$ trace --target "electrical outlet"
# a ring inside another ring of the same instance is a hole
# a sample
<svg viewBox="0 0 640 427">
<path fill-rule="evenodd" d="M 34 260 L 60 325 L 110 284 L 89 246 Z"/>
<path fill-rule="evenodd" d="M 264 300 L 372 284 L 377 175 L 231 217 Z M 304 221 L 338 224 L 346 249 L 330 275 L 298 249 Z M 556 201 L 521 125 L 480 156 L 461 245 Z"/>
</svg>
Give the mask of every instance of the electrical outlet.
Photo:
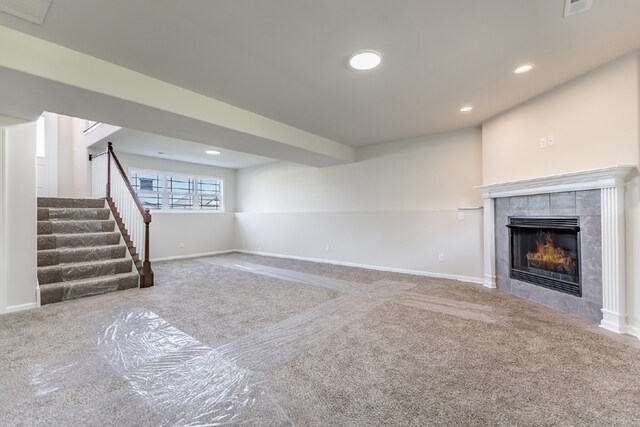
<svg viewBox="0 0 640 427">
<path fill-rule="evenodd" d="M 553 135 L 549 135 L 547 138 L 547 146 L 551 146 L 554 145 L 555 142 L 554 137 Z"/>
<path fill-rule="evenodd" d="M 443 262 L 445 261 L 445 257 L 444 254 L 439 254 L 438 256 L 438 260 L 439 262 Z"/>
<path fill-rule="evenodd" d="M 458 220 L 464 220 L 465 216 L 464 212 L 458 212 Z"/>
<path fill-rule="evenodd" d="M 546 137 L 544 137 L 540 139 L 540 148 L 543 149 L 547 147 L 548 143 L 548 141 Z"/>
<path fill-rule="evenodd" d="M 184 248 L 185 245 L 184 242 L 180 242 L 179 246 L 180 248 Z"/>
<path fill-rule="evenodd" d="M 325 249 L 325 251 L 330 251 L 330 245 L 328 244 L 326 244 Z"/>
</svg>

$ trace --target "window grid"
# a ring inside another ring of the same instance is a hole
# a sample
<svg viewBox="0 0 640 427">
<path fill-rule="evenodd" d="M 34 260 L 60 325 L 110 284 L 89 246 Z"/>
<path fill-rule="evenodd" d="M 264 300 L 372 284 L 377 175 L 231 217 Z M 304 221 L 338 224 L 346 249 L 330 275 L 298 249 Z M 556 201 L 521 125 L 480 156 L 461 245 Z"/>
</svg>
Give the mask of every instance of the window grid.
<svg viewBox="0 0 640 427">
<path fill-rule="evenodd" d="M 181 209 L 188 210 L 193 209 L 194 183 L 193 179 L 187 177 L 171 176 L 167 176 L 167 190 L 169 201 L 169 209 Z"/>
<path fill-rule="evenodd" d="M 198 188 L 199 197 L 198 198 L 200 209 L 207 210 L 221 210 L 221 183 L 219 180 L 211 179 L 199 179 L 197 188 Z"/>
<path fill-rule="evenodd" d="M 192 211 L 223 211 L 222 194 L 223 181 L 217 178 L 189 176 L 156 172 L 148 172 L 132 170 L 131 175 L 132 187 L 145 207 L 153 209 L 162 209 Z"/>
<path fill-rule="evenodd" d="M 146 173 L 134 171 L 131 176 L 131 184 L 139 199 L 143 206 L 152 209 L 160 209 L 162 206 L 162 177 L 159 175 L 151 173 Z"/>
</svg>

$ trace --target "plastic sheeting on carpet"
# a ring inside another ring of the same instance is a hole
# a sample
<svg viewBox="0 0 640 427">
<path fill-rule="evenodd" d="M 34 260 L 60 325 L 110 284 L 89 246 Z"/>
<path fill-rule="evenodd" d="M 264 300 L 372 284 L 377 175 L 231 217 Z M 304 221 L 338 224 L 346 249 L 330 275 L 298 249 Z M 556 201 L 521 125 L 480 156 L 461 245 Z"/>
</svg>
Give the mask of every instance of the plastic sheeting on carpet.
<svg viewBox="0 0 640 427">
<path fill-rule="evenodd" d="M 326 288 L 354 295 L 358 301 L 362 299 L 376 299 L 379 303 L 388 301 L 416 308 L 488 323 L 494 323 L 493 308 L 486 306 L 457 300 L 447 299 L 411 292 L 416 285 L 410 282 L 378 281 L 371 284 L 362 284 L 329 277 L 240 261 L 214 257 L 198 259 L 198 261 L 218 266 L 288 281 Z"/>
<path fill-rule="evenodd" d="M 168 425 L 222 425 L 247 421 L 241 417 L 247 408 L 253 405 L 262 392 L 257 386 L 259 380 L 256 374 L 237 364 L 223 353 L 207 346 L 174 327 L 154 313 L 142 307 L 133 306 L 122 310 L 103 324 L 98 341 L 98 351 L 113 368 L 129 382 L 135 392 L 153 407 L 163 410 Z"/>
<path fill-rule="evenodd" d="M 410 291 L 416 285 L 408 282 L 378 281 L 369 285 L 277 268 L 208 257 L 203 262 L 312 286 L 318 286 L 338 291 L 338 296 L 317 306 L 215 348 L 208 347 L 143 306 L 127 305 L 102 313 L 90 322 L 89 330 L 97 345 L 97 353 L 77 355 L 33 367 L 31 381 L 35 394 L 42 397 L 81 385 L 96 375 L 91 367 L 106 365 L 130 385 L 130 397 L 140 400 L 161 419 L 159 425 L 209 425 L 251 424 L 263 416 L 289 422 L 287 415 L 269 393 L 269 386 L 263 382 L 264 374 L 288 362 L 311 346 L 373 311 L 379 305 L 391 302 L 475 321 L 492 322 L 490 308 L 480 305 L 424 295 Z M 127 401 L 127 393 L 121 393 L 107 398 Z M 106 398 L 92 403 L 108 407 L 110 403 Z"/>
</svg>

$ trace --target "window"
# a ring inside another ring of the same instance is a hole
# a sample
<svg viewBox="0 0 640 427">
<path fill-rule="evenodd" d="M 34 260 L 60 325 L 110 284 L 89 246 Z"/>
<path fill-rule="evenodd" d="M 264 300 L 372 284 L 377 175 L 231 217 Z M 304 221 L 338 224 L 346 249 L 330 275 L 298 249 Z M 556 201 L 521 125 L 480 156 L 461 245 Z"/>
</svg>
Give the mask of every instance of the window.
<svg viewBox="0 0 640 427">
<path fill-rule="evenodd" d="M 201 210 L 220 210 L 221 206 L 221 181 L 214 179 L 198 179 L 198 202 Z"/>
<path fill-rule="evenodd" d="M 167 176 L 167 190 L 169 201 L 169 209 L 193 209 L 194 184 L 194 180 L 188 177 L 172 176 Z"/>
<path fill-rule="evenodd" d="M 131 182 L 132 186 L 143 206 L 152 209 L 162 209 L 163 194 L 162 176 L 154 173 L 146 173 L 137 171 L 133 171 L 131 175 Z"/>
<path fill-rule="evenodd" d="M 188 211 L 223 211 L 223 180 L 219 178 L 194 176 L 151 171 L 131 170 L 130 174 L 132 186 L 143 205 L 152 209 L 162 209 Z"/>
</svg>

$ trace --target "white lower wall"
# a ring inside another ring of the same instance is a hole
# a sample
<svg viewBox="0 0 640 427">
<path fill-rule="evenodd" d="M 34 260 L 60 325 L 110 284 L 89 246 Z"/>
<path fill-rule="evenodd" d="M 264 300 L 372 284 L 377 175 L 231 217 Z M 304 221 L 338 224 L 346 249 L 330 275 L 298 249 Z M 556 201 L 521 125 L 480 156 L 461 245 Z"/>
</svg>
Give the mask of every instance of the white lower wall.
<svg viewBox="0 0 640 427">
<path fill-rule="evenodd" d="M 242 213 L 236 213 L 236 247 L 240 250 L 337 262 L 346 264 L 456 278 L 481 283 L 482 273 L 482 211 L 465 211 L 465 220 L 458 220 L 458 210 L 439 211 L 401 211 Z M 438 254 L 444 254 L 445 262 L 438 262 Z"/>
<path fill-rule="evenodd" d="M 172 259 L 195 256 L 219 252 L 234 250 L 235 220 L 233 213 L 192 213 L 154 212 L 152 216 L 150 239 L 150 256 L 152 260 Z"/>
<path fill-rule="evenodd" d="M 36 181 L 36 123 L 28 123 L 10 127 L 5 130 L 4 150 L 0 159 L 3 163 L 4 183 L 3 199 L 5 225 L 3 243 L 6 250 L 4 262 L 5 269 L 6 291 L 5 307 L 0 307 L 1 311 L 14 311 L 37 306 L 37 236 Z"/>
<path fill-rule="evenodd" d="M 202 255 L 233 250 L 235 245 L 235 220 L 234 216 L 236 189 L 236 171 L 232 169 L 136 155 L 116 152 L 123 167 L 128 174 L 133 169 L 152 170 L 218 177 L 224 179 L 223 197 L 226 213 L 203 212 L 151 211 L 152 217 L 152 222 L 150 226 L 150 256 L 152 260 L 172 259 Z"/>
<path fill-rule="evenodd" d="M 238 197 L 238 212 L 236 216 L 236 248 L 240 250 L 327 261 L 378 268 L 452 277 L 481 282 L 482 272 L 482 210 L 465 210 L 465 220 L 458 220 L 458 209 L 481 206 L 480 193 L 473 188 L 481 182 L 481 145 L 479 128 L 470 128 L 457 131 L 359 148 L 356 163 L 319 169 L 282 162 L 278 162 L 239 170 L 237 175 Z M 444 255 L 444 262 L 438 262 L 439 253 Z"/>
</svg>

